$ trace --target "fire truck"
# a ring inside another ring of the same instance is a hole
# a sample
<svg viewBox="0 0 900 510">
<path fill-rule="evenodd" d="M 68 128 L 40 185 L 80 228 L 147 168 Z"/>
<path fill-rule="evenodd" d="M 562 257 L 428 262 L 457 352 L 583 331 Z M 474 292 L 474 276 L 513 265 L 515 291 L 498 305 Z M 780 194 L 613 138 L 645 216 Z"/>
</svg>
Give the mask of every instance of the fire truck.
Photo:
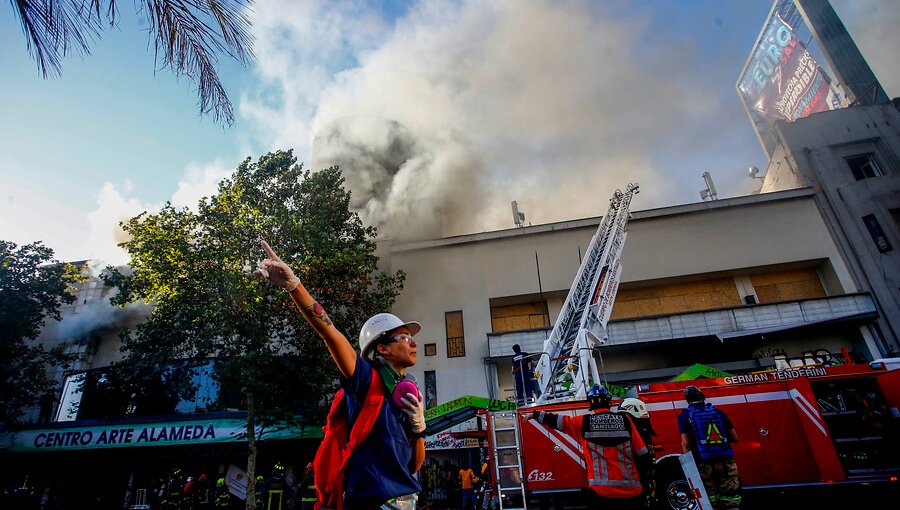
<svg viewBox="0 0 900 510">
<path fill-rule="evenodd" d="M 817 485 L 895 483 L 900 472 L 900 411 L 900 370 L 892 370 L 891 359 L 864 364 L 850 364 L 826 367 L 812 366 L 693 381 L 655 383 L 642 387 L 637 396 L 647 404 L 656 435 L 653 442 L 657 460 L 657 492 L 663 508 L 682 509 L 702 508 L 696 480 L 693 485 L 682 469 L 681 445 L 676 416 L 687 406 L 682 389 L 689 384 L 698 385 L 707 397 L 706 401 L 724 410 L 731 417 L 741 441 L 733 445 L 745 491 L 810 488 Z M 573 416 L 589 412 L 583 399 L 523 407 L 511 412 L 492 413 L 488 417 L 489 446 L 494 454 L 496 482 L 502 496 L 499 503 L 505 507 L 525 508 L 527 501 L 537 499 L 568 501 L 567 494 L 576 498 L 580 489 L 586 486 L 584 463 L 579 442 L 563 433 L 544 426 L 531 419 L 532 412 L 537 409 Z"/>
<path fill-rule="evenodd" d="M 662 508 L 704 510 L 710 507 L 690 454 L 683 454 L 676 416 L 687 406 L 682 389 L 691 383 L 702 388 L 708 402 L 728 413 L 741 440 L 734 444 L 735 456 L 745 491 L 838 484 L 884 482 L 896 488 L 900 467 L 900 369 L 900 360 L 890 359 L 865 364 L 815 365 L 693 381 L 659 382 L 639 386 L 636 396 L 646 402 L 656 435 L 653 442 L 657 461 L 656 490 Z M 541 395 L 534 402 L 514 410 L 484 413 L 494 490 L 499 508 L 526 508 L 537 499 L 543 508 L 554 502 L 565 507 L 578 500 L 580 491 L 587 486 L 584 460 L 578 440 L 530 419 L 535 409 L 567 415 L 587 414 L 586 391 L 594 383 L 603 381 L 595 359 L 606 340 L 606 326 L 618 286 L 619 260 L 626 234 L 629 203 L 638 186 L 630 184 L 624 193 L 617 190 L 603 219 L 590 244 L 553 329 L 534 368 Z"/>
</svg>

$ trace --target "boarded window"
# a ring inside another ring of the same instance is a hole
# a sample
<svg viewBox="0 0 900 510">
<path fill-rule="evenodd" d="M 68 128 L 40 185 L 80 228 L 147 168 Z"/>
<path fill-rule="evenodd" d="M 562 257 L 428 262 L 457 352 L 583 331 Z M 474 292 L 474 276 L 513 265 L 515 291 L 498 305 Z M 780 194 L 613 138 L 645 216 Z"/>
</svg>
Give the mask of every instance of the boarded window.
<svg viewBox="0 0 900 510">
<path fill-rule="evenodd" d="M 620 288 L 617 293 L 611 317 L 613 319 L 627 319 L 647 316 L 671 314 L 711 309 L 741 306 L 743 302 L 738 294 L 733 278 L 716 278 L 700 281 L 630 289 Z"/>
<path fill-rule="evenodd" d="M 491 307 L 492 332 L 501 332 L 521 330 L 536 328 L 545 328 L 550 326 L 549 316 L 546 301 L 538 301 L 534 302 Z"/>
<path fill-rule="evenodd" d="M 465 344 L 463 322 L 463 316 L 461 311 L 445 312 L 445 317 L 447 344 L 447 356 L 451 358 L 465 356 Z"/>
<path fill-rule="evenodd" d="M 815 269 L 802 269 L 798 270 L 788 271 L 751 276 L 751 282 L 761 303 L 769 303 L 814 298 L 825 297 L 826 293 Z"/>
</svg>

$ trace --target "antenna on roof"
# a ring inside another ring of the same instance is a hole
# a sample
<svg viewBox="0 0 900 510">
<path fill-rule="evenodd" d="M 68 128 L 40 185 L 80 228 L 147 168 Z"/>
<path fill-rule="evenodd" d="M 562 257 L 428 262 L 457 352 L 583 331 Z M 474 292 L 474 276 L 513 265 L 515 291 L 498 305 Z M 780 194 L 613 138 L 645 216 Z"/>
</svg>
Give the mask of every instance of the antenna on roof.
<svg viewBox="0 0 900 510">
<path fill-rule="evenodd" d="M 525 214 L 523 212 L 519 212 L 517 204 L 515 200 L 511 202 L 512 211 L 514 222 L 517 227 L 524 227 Z"/>
<path fill-rule="evenodd" d="M 711 175 L 708 171 L 703 173 L 701 177 L 703 178 L 706 185 L 706 189 L 700 191 L 700 196 L 702 200 L 707 200 L 708 198 L 711 200 L 717 200 L 717 195 L 715 187 L 711 177 Z"/>
</svg>

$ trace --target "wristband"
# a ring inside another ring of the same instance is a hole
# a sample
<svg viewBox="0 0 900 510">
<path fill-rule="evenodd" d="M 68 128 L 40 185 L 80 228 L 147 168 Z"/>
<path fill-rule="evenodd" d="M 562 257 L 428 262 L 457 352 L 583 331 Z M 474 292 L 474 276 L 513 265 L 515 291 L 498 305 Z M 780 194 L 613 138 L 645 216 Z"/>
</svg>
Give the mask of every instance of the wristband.
<svg viewBox="0 0 900 510">
<path fill-rule="evenodd" d="M 287 282 L 287 286 L 283 288 L 286 292 L 290 293 L 297 288 L 300 284 L 301 283 L 299 279 L 295 277 Z"/>
</svg>

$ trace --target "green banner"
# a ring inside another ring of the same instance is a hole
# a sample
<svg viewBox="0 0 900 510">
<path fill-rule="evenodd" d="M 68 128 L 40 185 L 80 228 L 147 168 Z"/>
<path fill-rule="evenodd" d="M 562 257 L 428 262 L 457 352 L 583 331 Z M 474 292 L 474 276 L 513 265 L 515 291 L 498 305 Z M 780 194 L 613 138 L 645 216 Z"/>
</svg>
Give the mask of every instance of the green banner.
<svg viewBox="0 0 900 510">
<path fill-rule="evenodd" d="M 733 375 L 727 372 L 705 365 L 697 363 L 693 365 L 681 373 L 670 380 L 672 382 L 692 380 L 703 378 L 712 378 L 710 379 L 726 377 Z"/>
<path fill-rule="evenodd" d="M 467 395 L 426 410 L 425 415 L 426 421 L 430 420 L 463 408 L 469 407 L 479 409 L 486 409 L 490 411 L 507 411 L 516 409 L 516 403 L 504 400 L 491 399 L 484 397 Z"/>
<path fill-rule="evenodd" d="M 191 445 L 246 441 L 240 437 L 246 432 L 246 421 L 242 419 L 226 419 L 224 420 L 196 420 L 186 421 L 75 427 L 29 430 L 8 434 L 3 442 L 8 445 L 7 452 L 79 450 L 105 448 L 153 446 Z M 304 438 L 321 438 L 323 434 L 320 427 L 285 426 L 265 428 L 259 440 L 297 439 Z"/>
</svg>

